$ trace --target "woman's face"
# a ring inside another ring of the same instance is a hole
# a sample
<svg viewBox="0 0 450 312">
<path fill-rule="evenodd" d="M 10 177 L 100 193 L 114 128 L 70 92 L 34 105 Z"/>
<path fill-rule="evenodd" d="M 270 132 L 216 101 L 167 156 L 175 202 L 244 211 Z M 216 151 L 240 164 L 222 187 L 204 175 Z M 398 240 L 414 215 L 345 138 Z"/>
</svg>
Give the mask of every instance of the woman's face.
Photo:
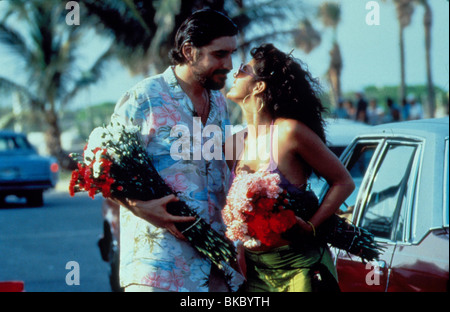
<svg viewBox="0 0 450 312">
<path fill-rule="evenodd" d="M 241 104 L 244 98 L 252 93 L 252 89 L 255 83 L 253 78 L 257 76 L 253 68 L 254 60 L 252 60 L 246 64 L 242 64 L 238 70 L 234 74 L 234 82 L 227 94 L 227 98 L 238 104 Z"/>
</svg>

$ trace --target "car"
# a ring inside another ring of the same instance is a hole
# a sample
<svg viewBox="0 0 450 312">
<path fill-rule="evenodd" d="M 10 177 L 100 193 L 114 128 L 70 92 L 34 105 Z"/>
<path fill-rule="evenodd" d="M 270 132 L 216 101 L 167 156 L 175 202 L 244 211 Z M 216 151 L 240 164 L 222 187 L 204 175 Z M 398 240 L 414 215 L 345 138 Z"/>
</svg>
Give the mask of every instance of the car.
<svg viewBox="0 0 450 312">
<path fill-rule="evenodd" d="M 385 249 L 379 259 L 368 263 L 363 263 L 359 257 L 334 249 L 335 259 L 341 291 L 364 292 L 380 291 L 385 292 L 427 291 L 432 292 L 448 291 L 449 281 L 449 117 L 437 119 L 426 119 L 393 123 L 375 126 L 365 133 L 356 136 L 342 154 L 340 158 L 355 180 L 359 180 L 355 192 L 340 209 L 342 215 L 355 225 L 366 229 L 374 235 L 377 243 Z M 328 187 L 324 186 L 320 195 L 321 201 L 326 194 Z"/>
<path fill-rule="evenodd" d="M 0 131 L 0 204 L 4 206 L 7 196 L 12 195 L 19 197 L 25 197 L 28 206 L 38 207 L 43 205 L 43 192 L 48 189 L 55 187 L 59 177 L 59 165 L 56 158 L 43 156 L 39 155 L 36 150 L 30 143 L 25 134 L 5 130 Z"/>
</svg>

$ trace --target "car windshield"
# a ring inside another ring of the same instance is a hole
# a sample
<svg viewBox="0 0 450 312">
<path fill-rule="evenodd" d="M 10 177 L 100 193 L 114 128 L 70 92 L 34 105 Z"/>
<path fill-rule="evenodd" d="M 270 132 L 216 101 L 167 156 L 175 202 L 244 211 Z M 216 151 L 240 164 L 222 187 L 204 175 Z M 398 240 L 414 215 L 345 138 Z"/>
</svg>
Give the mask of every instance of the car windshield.
<svg viewBox="0 0 450 312">
<path fill-rule="evenodd" d="M 31 149 L 31 147 L 25 137 L 19 136 L 4 136 L 0 137 L 0 152 L 4 152 L 9 151 L 24 149 Z"/>
</svg>

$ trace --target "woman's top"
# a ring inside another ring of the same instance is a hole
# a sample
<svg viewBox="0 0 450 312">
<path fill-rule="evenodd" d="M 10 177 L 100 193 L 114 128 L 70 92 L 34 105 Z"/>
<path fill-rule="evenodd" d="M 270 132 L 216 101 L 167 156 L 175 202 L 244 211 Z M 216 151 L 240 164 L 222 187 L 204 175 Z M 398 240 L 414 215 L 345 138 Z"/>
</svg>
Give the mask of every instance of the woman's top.
<svg viewBox="0 0 450 312">
<path fill-rule="evenodd" d="M 288 192 L 296 194 L 304 192 L 306 189 L 306 184 L 297 185 L 290 182 L 283 174 L 278 168 L 278 166 L 273 156 L 273 136 L 274 122 L 272 121 L 270 128 L 270 161 L 267 168 L 265 170 L 271 173 L 275 173 L 279 175 L 281 180 L 280 187 L 288 191 Z M 238 161 L 236 160 L 233 165 L 231 172 L 229 181 L 229 185 L 231 186 L 236 175 L 236 165 Z M 243 140 L 247 137 L 248 132 L 245 132 Z"/>
</svg>

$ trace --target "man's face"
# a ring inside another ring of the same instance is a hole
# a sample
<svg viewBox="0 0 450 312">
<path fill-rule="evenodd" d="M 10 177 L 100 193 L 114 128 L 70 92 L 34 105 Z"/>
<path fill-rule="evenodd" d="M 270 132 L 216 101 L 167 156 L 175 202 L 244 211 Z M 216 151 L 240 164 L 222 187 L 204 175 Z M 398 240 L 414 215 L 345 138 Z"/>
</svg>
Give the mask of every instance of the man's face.
<svg viewBox="0 0 450 312">
<path fill-rule="evenodd" d="M 192 71 L 196 80 L 206 89 L 218 90 L 224 88 L 227 77 L 227 74 L 233 69 L 232 62 L 232 55 L 237 49 L 237 40 L 235 36 L 228 37 L 220 37 L 212 41 L 209 45 L 199 48 L 195 48 L 195 56 L 191 65 L 192 67 Z"/>
</svg>

